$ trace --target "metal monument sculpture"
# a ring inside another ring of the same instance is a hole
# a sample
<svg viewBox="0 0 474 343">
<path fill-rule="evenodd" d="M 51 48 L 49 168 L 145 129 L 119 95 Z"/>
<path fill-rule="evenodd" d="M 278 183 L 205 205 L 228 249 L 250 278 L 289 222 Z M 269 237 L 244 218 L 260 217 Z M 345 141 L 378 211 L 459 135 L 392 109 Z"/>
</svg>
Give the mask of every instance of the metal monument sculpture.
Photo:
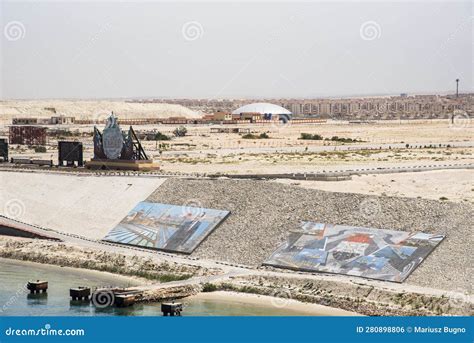
<svg viewBox="0 0 474 343">
<path fill-rule="evenodd" d="M 113 113 L 107 118 L 106 125 L 102 133 L 95 125 L 94 128 L 94 135 L 93 139 L 94 145 L 94 157 L 87 163 L 87 167 L 97 169 L 117 169 L 140 170 L 153 170 L 159 168 L 148 157 L 143 148 L 132 126 L 130 126 L 128 132 L 123 132 L 120 127 L 117 118 Z"/>
</svg>

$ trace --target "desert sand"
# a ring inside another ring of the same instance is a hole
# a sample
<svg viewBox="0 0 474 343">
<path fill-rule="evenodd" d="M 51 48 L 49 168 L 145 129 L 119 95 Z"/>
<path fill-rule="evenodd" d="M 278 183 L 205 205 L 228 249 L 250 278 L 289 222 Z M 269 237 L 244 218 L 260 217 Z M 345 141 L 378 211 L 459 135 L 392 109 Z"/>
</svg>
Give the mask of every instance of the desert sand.
<svg viewBox="0 0 474 343">
<path fill-rule="evenodd" d="M 346 192 L 371 195 L 380 195 L 415 198 L 419 198 L 458 202 L 467 202 L 474 203 L 474 170 L 470 169 L 462 169 L 458 170 L 447 170 L 407 173 L 361 175 L 353 176 L 352 180 L 331 182 L 329 181 L 299 181 L 284 179 L 277 180 L 277 182 L 308 188 L 336 192 Z"/>
<path fill-rule="evenodd" d="M 12 118 L 23 117 L 29 117 L 46 118 L 59 115 L 73 116 L 77 119 L 86 119 L 100 121 L 106 118 L 112 111 L 117 114 L 122 118 L 137 118 L 178 117 L 194 118 L 198 116 L 196 112 L 180 105 L 153 103 L 133 103 L 120 100 L 8 100 L 4 101 L 0 101 L 0 123 L 10 124 Z"/>
</svg>

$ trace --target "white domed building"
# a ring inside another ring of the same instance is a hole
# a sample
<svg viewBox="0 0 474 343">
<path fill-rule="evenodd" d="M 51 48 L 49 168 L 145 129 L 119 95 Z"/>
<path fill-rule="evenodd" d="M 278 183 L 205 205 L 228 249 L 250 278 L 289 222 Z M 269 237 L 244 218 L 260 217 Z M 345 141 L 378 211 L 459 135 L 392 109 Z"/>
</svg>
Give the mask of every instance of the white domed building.
<svg viewBox="0 0 474 343">
<path fill-rule="evenodd" d="M 268 103 L 254 103 L 245 105 L 237 109 L 232 112 L 233 115 L 243 115 L 247 113 L 257 113 L 261 114 L 262 118 L 269 120 L 271 119 L 275 119 L 275 117 L 284 122 L 290 121 L 292 117 L 292 113 L 286 109 L 280 106 L 274 104 Z"/>
</svg>

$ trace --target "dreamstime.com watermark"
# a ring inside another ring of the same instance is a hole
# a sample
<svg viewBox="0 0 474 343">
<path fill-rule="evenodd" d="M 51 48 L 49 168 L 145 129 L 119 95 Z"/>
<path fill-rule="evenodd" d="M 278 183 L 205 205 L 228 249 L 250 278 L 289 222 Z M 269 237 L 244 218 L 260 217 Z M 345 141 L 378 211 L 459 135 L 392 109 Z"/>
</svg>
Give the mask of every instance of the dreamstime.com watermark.
<svg viewBox="0 0 474 343">
<path fill-rule="evenodd" d="M 21 218 L 25 214 L 26 208 L 24 202 L 19 199 L 11 199 L 4 204 L 4 208 L 3 210 L 5 215 L 8 217 L 12 219 L 17 219 Z"/>
<path fill-rule="evenodd" d="M 34 329 L 28 328 L 27 329 L 21 328 L 14 328 L 10 327 L 5 330 L 5 335 L 8 336 L 85 336 L 85 329 L 52 329 L 50 324 L 46 324 L 43 328 Z"/>
<path fill-rule="evenodd" d="M 185 40 L 190 41 L 194 41 L 203 37 L 204 31 L 202 24 L 197 21 L 191 21 L 183 24 L 182 29 L 182 35 Z"/>
<path fill-rule="evenodd" d="M 290 291 L 289 290 L 280 288 L 280 289 L 275 290 L 271 295 L 272 297 L 271 302 L 272 306 L 273 306 L 280 309 L 288 306 L 292 299 L 292 295 Z"/>
<path fill-rule="evenodd" d="M 186 217 L 191 220 L 194 220 L 203 216 L 204 214 L 204 210 L 203 206 L 199 200 L 194 199 L 190 199 L 181 207 L 182 211 L 182 215 Z"/>
<path fill-rule="evenodd" d="M 93 293 L 91 299 L 92 303 L 96 308 L 100 308 L 101 309 L 113 306 L 115 302 L 115 295 L 113 291 L 111 290 L 101 290 Z"/>
<path fill-rule="evenodd" d="M 17 290 L 0 308 L 0 314 L 8 311 L 11 307 L 15 305 L 20 298 L 20 297 L 24 297 L 26 295 L 30 292 L 27 288 L 25 284 L 21 284 L 23 285 L 18 286 Z"/>
<path fill-rule="evenodd" d="M 20 40 L 24 38 L 26 34 L 26 29 L 23 23 L 19 21 L 10 21 L 5 25 L 3 33 L 4 33 L 5 38 L 9 41 L 16 41 Z"/>
<path fill-rule="evenodd" d="M 381 27 L 377 22 L 373 21 L 365 21 L 360 27 L 360 36 L 363 40 L 370 41 L 375 40 L 381 37 Z"/>
<path fill-rule="evenodd" d="M 465 129 L 471 126 L 472 122 L 472 119 L 466 111 L 460 110 L 454 110 L 451 120 L 450 124 L 450 128 L 455 129 Z"/>
</svg>

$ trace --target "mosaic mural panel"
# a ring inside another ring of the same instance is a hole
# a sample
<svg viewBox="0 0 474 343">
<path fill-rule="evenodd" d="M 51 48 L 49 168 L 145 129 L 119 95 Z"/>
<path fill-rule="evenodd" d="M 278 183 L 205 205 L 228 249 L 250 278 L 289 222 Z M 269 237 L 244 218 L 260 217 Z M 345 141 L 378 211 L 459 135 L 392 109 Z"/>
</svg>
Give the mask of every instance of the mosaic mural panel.
<svg viewBox="0 0 474 343">
<path fill-rule="evenodd" d="M 164 251 L 185 253 L 189 254 L 198 247 L 201 242 L 228 216 L 230 212 L 219 210 L 185 206 L 178 206 L 166 204 L 145 202 L 140 202 L 121 222 L 108 233 L 104 240 L 112 242 L 139 246 L 158 249 Z"/>
<path fill-rule="evenodd" d="M 300 230 L 291 232 L 286 240 L 263 264 L 272 266 L 303 271 L 335 273 L 388 281 L 403 282 L 410 274 L 433 250 L 444 238 L 445 236 L 421 233 L 414 233 L 390 230 L 308 222 L 303 222 Z"/>
</svg>

